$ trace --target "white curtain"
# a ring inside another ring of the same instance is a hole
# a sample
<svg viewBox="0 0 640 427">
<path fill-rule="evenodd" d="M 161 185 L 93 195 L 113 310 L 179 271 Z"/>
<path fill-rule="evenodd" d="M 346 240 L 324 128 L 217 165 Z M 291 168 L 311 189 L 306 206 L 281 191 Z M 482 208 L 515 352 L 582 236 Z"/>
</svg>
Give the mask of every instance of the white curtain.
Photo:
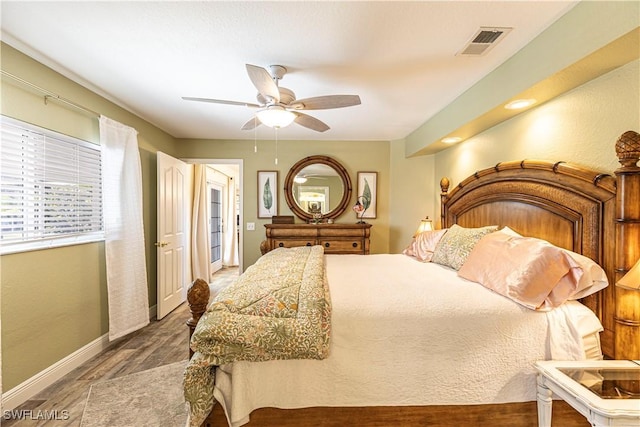
<svg viewBox="0 0 640 427">
<path fill-rule="evenodd" d="M 3 401 L 2 396 L 3 392 L 2 381 L 2 350 L 1 352 L 2 347 L 2 343 L 1 336 L 2 336 L 1 329 L 2 331 L 1 324 L 1 316 L 0 318 L 0 414 L 4 414 L 3 405 Z M 0 307 L 1 305 L 1 296 L 2 292 L 0 290 Z"/>
<path fill-rule="evenodd" d="M 236 266 L 239 264 L 237 233 L 238 233 L 236 221 L 237 214 L 236 203 L 236 192 L 235 181 L 232 177 L 227 180 L 228 184 L 227 184 L 226 223 L 225 232 L 223 237 L 224 241 L 223 265 L 228 266 Z"/>
<path fill-rule="evenodd" d="M 196 164 L 194 168 L 194 189 L 192 211 L 191 260 L 192 274 L 193 280 L 200 278 L 208 282 L 210 281 L 210 274 L 211 252 L 209 240 L 209 227 L 207 187 L 207 166 L 203 164 Z"/>
<path fill-rule="evenodd" d="M 143 222 L 142 180 L 140 158 L 136 130 L 106 117 L 100 116 L 100 140 L 102 151 L 103 206 L 105 232 L 105 244 L 109 315 L 109 339 L 114 340 L 149 324 L 149 309 Z"/>
</svg>

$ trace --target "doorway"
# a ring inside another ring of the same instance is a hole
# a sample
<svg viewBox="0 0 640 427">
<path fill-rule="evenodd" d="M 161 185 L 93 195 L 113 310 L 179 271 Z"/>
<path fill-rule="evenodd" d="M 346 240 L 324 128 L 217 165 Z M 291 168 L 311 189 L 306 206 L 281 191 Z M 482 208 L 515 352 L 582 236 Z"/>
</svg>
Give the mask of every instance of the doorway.
<svg viewBox="0 0 640 427">
<path fill-rule="evenodd" d="M 227 206 L 228 201 L 222 196 L 227 187 L 216 183 L 210 183 L 208 187 L 209 225 L 210 236 L 209 241 L 211 259 L 210 262 L 210 274 L 212 275 L 221 269 L 223 265 L 222 259 L 224 238 L 223 237 L 225 223 L 224 225 L 223 211 Z"/>
<path fill-rule="evenodd" d="M 208 261 L 210 265 L 210 281 L 214 273 L 229 267 L 234 267 L 234 271 L 243 272 L 243 263 L 242 230 L 240 226 L 242 222 L 242 173 L 243 159 L 184 159 L 189 164 L 206 164 L 207 198 L 208 238 L 210 257 Z"/>
</svg>

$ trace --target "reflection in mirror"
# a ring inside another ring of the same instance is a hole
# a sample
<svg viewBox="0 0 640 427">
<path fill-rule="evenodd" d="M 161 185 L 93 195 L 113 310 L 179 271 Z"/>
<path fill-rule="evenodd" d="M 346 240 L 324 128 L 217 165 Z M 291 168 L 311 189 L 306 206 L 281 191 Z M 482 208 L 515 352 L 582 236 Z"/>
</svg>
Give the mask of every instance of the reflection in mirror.
<svg viewBox="0 0 640 427">
<path fill-rule="evenodd" d="M 288 172 L 285 182 L 285 197 L 290 208 L 296 216 L 304 220 L 309 220 L 318 216 L 324 219 L 334 219 L 343 213 L 349 201 L 351 193 L 351 183 L 347 172 L 340 163 L 327 156 L 310 156 L 299 161 Z"/>
<path fill-rule="evenodd" d="M 325 215 L 335 209 L 338 205 L 343 195 L 344 189 L 342 181 L 336 170 L 329 166 L 317 163 L 306 166 L 295 176 L 292 190 L 296 203 L 301 209 L 310 214 L 319 213 Z"/>
</svg>

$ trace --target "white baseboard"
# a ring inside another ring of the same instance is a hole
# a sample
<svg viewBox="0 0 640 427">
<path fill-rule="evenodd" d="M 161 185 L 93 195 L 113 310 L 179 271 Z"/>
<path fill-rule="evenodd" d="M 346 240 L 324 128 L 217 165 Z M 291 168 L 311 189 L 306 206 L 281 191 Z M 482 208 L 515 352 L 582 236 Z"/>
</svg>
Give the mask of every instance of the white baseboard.
<svg viewBox="0 0 640 427">
<path fill-rule="evenodd" d="M 73 370 L 108 348 L 111 344 L 107 333 L 88 344 L 42 371 L 10 390 L 2 394 L 0 407 L 4 410 L 10 410 L 14 409 L 60 379 Z M 150 319 L 155 319 L 157 314 L 157 305 L 149 307 L 149 313 Z"/>
<path fill-rule="evenodd" d="M 60 379 L 73 370 L 108 348 L 110 344 L 107 333 L 71 354 L 13 388 L 2 394 L 2 406 L 3 410 L 10 410 L 14 409 Z"/>
</svg>

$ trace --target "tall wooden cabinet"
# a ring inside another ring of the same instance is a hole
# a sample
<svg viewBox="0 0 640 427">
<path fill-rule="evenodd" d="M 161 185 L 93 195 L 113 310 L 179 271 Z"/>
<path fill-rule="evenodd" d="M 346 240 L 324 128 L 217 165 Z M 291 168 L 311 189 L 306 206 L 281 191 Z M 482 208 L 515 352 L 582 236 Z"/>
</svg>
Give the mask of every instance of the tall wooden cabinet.
<svg viewBox="0 0 640 427">
<path fill-rule="evenodd" d="M 279 247 L 289 247 L 322 245 L 326 254 L 357 254 L 368 255 L 370 250 L 370 234 L 371 224 L 333 224 L 323 223 L 321 224 L 265 224 L 266 232 L 266 240 L 261 243 L 261 252 L 264 254 Z"/>
</svg>

